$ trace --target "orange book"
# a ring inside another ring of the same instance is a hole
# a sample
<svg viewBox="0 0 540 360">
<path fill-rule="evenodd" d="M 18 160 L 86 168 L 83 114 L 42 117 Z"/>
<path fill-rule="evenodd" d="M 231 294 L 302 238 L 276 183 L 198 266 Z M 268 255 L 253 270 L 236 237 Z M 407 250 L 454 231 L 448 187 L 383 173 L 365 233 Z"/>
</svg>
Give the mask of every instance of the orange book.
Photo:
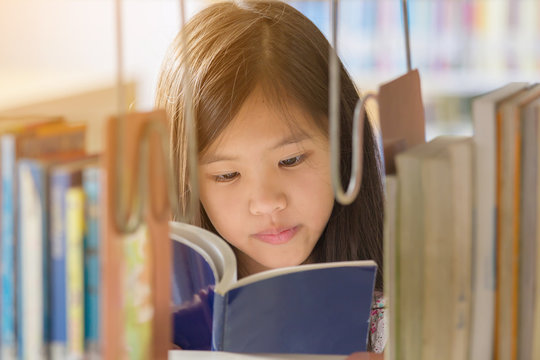
<svg viewBox="0 0 540 360">
<path fill-rule="evenodd" d="M 170 217 L 166 189 L 165 159 L 161 151 L 160 139 L 155 132 L 149 138 L 147 164 L 139 156 L 139 150 L 144 131 L 152 121 L 160 122 L 166 128 L 166 118 L 163 112 L 128 114 L 125 118 L 125 126 L 123 130 L 123 147 L 118 149 L 118 118 L 111 118 L 107 125 L 107 137 L 104 155 L 105 180 L 104 193 L 104 232 L 102 260 L 103 307 L 102 318 L 103 359 L 167 359 L 171 341 L 170 304 L 170 275 L 171 257 L 168 222 Z M 136 197 L 142 195 L 144 205 L 142 221 L 133 231 L 126 231 L 119 228 L 115 220 L 115 212 L 120 211 L 116 205 L 116 196 L 124 192 L 128 209 L 136 203 Z M 147 185 L 143 190 L 146 195 L 139 194 L 137 171 L 143 171 Z M 116 179 L 122 171 L 123 181 L 118 189 Z M 122 154 L 121 163 L 117 160 L 118 150 Z"/>
<path fill-rule="evenodd" d="M 502 103 L 497 114 L 498 135 L 497 162 L 497 198 L 498 210 L 497 233 L 497 280 L 495 326 L 495 359 L 517 359 L 519 288 L 519 259 L 520 245 L 519 241 L 521 192 L 521 137 L 520 112 L 522 107 L 528 103 L 540 97 L 540 86 L 537 85 L 519 93 Z"/>
<path fill-rule="evenodd" d="M 60 123 L 52 123 L 26 130 L 20 136 L 17 143 L 17 151 L 25 157 L 45 157 L 53 156 L 58 152 L 77 153 L 80 157 L 86 153 L 85 139 L 86 129 L 86 124 L 82 123 L 71 123 L 64 122 Z"/>
</svg>

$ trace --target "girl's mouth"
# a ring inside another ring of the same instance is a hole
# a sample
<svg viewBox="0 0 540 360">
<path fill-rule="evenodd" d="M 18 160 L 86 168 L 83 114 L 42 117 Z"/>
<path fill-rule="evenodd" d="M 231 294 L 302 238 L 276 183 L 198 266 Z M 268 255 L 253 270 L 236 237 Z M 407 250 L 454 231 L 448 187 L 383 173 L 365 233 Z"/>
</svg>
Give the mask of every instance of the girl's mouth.
<svg viewBox="0 0 540 360">
<path fill-rule="evenodd" d="M 284 244 L 290 241 L 298 231 L 298 225 L 293 227 L 284 229 L 276 230 L 269 230 L 257 233 L 252 236 L 257 239 L 266 243 L 274 245 Z"/>
</svg>

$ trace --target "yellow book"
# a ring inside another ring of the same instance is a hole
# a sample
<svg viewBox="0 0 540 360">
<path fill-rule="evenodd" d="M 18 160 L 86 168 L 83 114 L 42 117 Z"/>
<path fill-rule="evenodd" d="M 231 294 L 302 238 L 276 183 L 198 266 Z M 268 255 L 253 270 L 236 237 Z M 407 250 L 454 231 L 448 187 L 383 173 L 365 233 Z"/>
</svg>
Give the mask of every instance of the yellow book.
<svg viewBox="0 0 540 360">
<path fill-rule="evenodd" d="M 67 277 L 67 296 L 68 318 L 67 329 L 68 353 L 70 359 L 82 359 L 84 355 L 84 250 L 83 246 L 84 228 L 85 224 L 84 219 L 84 192 L 82 187 L 73 187 L 67 191 L 66 198 L 66 255 Z"/>
</svg>

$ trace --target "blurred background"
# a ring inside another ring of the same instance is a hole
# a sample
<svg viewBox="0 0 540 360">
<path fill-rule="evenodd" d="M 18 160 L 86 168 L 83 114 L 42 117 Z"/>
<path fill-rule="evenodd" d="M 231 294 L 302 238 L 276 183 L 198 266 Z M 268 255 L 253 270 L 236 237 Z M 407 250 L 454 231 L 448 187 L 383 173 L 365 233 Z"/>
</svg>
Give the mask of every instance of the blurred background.
<svg viewBox="0 0 540 360">
<path fill-rule="evenodd" d="M 439 134 L 471 134 L 470 106 L 472 97 L 494 89 L 512 81 L 534 82 L 540 80 L 540 0 L 408 0 L 412 66 L 420 71 L 426 116 L 428 140 Z M 98 113 L 91 105 L 79 111 L 99 116 L 115 110 L 116 60 L 115 5 L 113 0 L 0 0 L 0 115 L 59 98 L 95 91 L 108 90 L 109 105 L 103 105 Z M 339 9 L 338 52 L 361 90 L 377 90 L 378 86 L 404 73 L 406 66 L 401 0 L 341 0 Z M 152 108 L 157 75 L 166 50 L 180 27 L 179 0 L 122 0 L 124 76 L 132 91 L 128 105 L 143 112 Z M 330 2 L 309 0 L 289 2 L 312 20 L 328 37 Z M 206 0 L 186 0 L 187 14 L 191 15 L 208 4 Z"/>
</svg>

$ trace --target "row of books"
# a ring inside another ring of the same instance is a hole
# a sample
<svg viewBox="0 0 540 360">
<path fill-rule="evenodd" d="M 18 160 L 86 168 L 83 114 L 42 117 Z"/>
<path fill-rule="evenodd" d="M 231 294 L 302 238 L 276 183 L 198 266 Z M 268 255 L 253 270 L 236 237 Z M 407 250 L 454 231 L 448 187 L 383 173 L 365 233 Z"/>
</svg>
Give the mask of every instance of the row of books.
<svg viewBox="0 0 540 360">
<path fill-rule="evenodd" d="M 170 301 L 169 278 L 170 252 L 166 241 L 168 217 L 158 219 L 144 209 L 140 223 L 132 230 L 121 229 L 115 221 L 116 193 L 138 189 L 131 175 L 140 162 L 135 158 L 144 127 L 150 122 L 164 118 L 164 113 L 150 114 L 129 114 L 126 119 L 130 125 L 124 130 L 123 148 L 118 147 L 117 139 L 118 119 L 111 118 L 106 132 L 107 144 L 101 154 L 87 154 L 85 141 L 87 125 L 69 122 L 57 117 L 31 117 L 0 119 L 1 228 L 0 249 L 1 258 L 0 347 L 2 359 L 64 359 L 103 358 L 107 359 L 130 358 L 166 358 L 170 335 L 168 306 Z M 150 152 L 149 182 L 151 186 L 163 189 L 157 174 L 162 174 L 164 158 Z M 120 171 L 130 171 L 119 190 L 115 181 Z M 155 209 L 155 199 L 150 198 L 149 208 Z M 149 140 L 155 145 L 154 135 Z"/>
<path fill-rule="evenodd" d="M 492 92 L 474 98 L 472 102 L 473 136 L 441 136 L 400 153 L 395 158 L 397 173 L 386 177 L 387 201 L 385 227 L 387 294 L 390 298 L 391 340 L 390 351 L 393 359 L 494 359 L 507 360 L 540 358 L 540 267 L 540 142 L 540 86 L 523 83 L 511 83 Z"/>
<path fill-rule="evenodd" d="M 540 2 L 533 0 L 510 1 L 472 0 L 443 0 L 439 1 L 423 0 L 408 0 L 408 7 L 412 60 L 415 65 L 426 70 L 472 69 L 500 71 L 509 70 L 533 71 L 538 69 L 538 39 Z M 362 70 L 394 71 L 403 69 L 404 59 L 402 10 L 400 1 L 386 0 L 365 0 L 361 1 L 345 1 L 339 3 L 339 51 L 353 73 Z M 309 17 L 325 34 L 330 35 L 328 4 L 320 1 L 299 1 L 292 4 Z M 500 55 L 486 57 L 485 53 L 493 53 Z"/>
<path fill-rule="evenodd" d="M 97 212 L 88 210 L 96 206 L 98 181 L 96 157 L 87 156 L 85 150 L 86 125 L 69 123 L 60 118 L 34 117 L 14 119 L 0 119 L 0 150 L 1 156 L 0 169 L 2 182 L 1 233 L 0 251 L 2 262 L 0 282 L 2 290 L 0 301 L 1 326 L 0 339 L 2 358 L 43 358 L 45 354 L 45 342 L 49 343 L 53 358 L 64 357 L 69 353 L 75 358 L 81 357 L 85 335 L 88 343 L 92 343 L 97 335 L 97 306 L 96 281 L 99 268 L 97 261 Z M 84 209 L 85 198 L 89 208 Z"/>
</svg>

